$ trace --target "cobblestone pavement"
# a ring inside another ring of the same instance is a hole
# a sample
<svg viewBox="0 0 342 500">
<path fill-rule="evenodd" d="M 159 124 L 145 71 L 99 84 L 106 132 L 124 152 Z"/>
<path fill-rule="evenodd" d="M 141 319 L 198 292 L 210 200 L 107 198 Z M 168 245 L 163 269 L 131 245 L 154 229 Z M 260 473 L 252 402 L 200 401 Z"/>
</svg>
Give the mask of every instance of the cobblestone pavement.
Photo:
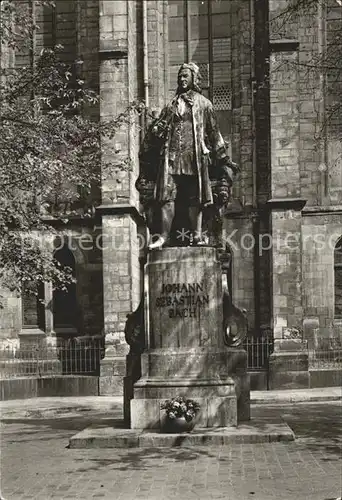
<svg viewBox="0 0 342 500">
<path fill-rule="evenodd" d="M 3 500 L 95 499 L 132 500 L 143 499 L 152 500 L 180 498 L 186 500 L 196 499 L 257 500 L 318 500 L 335 499 L 341 495 L 341 435 L 342 427 L 340 402 L 253 407 L 252 415 L 281 414 L 297 435 L 297 441 L 290 443 L 284 443 L 172 449 L 102 449 L 76 450 L 66 448 L 70 436 L 104 415 L 70 416 L 50 419 L 30 418 L 5 419 L 2 424 L 1 492 Z"/>
</svg>

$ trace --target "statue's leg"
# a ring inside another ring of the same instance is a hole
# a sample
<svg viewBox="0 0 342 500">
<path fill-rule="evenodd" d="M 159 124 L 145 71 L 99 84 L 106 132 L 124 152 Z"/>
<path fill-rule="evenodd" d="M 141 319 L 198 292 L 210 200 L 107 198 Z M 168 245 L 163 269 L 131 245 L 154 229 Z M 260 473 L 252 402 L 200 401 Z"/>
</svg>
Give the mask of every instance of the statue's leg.
<svg viewBox="0 0 342 500">
<path fill-rule="evenodd" d="M 175 214 L 175 202 L 173 201 L 169 201 L 162 205 L 161 210 L 161 236 L 167 241 L 170 235 L 171 231 L 172 224 Z"/>
<path fill-rule="evenodd" d="M 191 233 L 191 237 L 194 244 L 198 244 L 202 239 L 202 217 L 203 219 L 202 207 L 199 201 L 198 186 L 198 181 L 196 177 L 192 175 L 182 175 L 182 193 L 184 197 L 184 201 L 190 225 L 189 229 Z"/>
<path fill-rule="evenodd" d="M 149 246 L 149 250 L 156 249 L 160 249 L 169 240 L 173 221 L 175 216 L 175 201 L 177 194 L 177 184 L 173 176 L 169 175 L 166 187 L 163 197 L 166 201 L 158 204 L 155 211 L 156 220 L 155 231 L 152 235 L 152 242 Z"/>
<path fill-rule="evenodd" d="M 165 203 L 160 207 L 160 230 L 159 235 L 151 234 L 153 242 L 149 246 L 149 250 L 160 248 L 167 242 L 170 236 L 171 229 L 173 220 L 175 215 L 175 201 L 169 201 Z M 157 236 L 157 238 L 154 237 Z"/>
<path fill-rule="evenodd" d="M 203 212 L 200 206 L 190 206 L 188 209 L 189 216 L 191 227 L 191 231 L 193 234 L 193 242 L 197 245 L 206 244 L 206 239 L 204 238 L 203 227 L 202 228 L 203 222 Z"/>
<path fill-rule="evenodd" d="M 152 204 L 150 204 L 145 207 L 144 206 L 145 212 L 146 222 L 148 230 L 151 235 L 155 232 L 155 209 Z"/>
<path fill-rule="evenodd" d="M 202 211 L 201 211 L 199 206 L 189 206 L 188 208 L 188 212 L 190 223 L 190 228 L 194 235 L 199 236 L 201 235 L 202 225 Z"/>
</svg>

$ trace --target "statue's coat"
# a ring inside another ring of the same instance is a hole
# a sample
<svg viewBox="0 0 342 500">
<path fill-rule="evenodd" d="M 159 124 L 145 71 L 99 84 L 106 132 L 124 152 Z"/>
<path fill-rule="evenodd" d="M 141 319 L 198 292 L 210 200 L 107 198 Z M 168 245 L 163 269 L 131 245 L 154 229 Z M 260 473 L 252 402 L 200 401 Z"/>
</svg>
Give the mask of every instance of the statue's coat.
<svg viewBox="0 0 342 500">
<path fill-rule="evenodd" d="M 196 91 L 191 90 L 186 93 L 186 101 L 191 107 L 198 184 L 198 200 L 203 207 L 213 203 L 213 197 L 210 180 L 223 178 L 225 174 L 223 169 L 224 165 L 231 165 L 223 138 L 219 130 L 212 102 Z M 177 95 L 162 111 L 159 118 L 154 122 L 146 135 L 140 154 L 141 172 L 137 184 L 138 189 L 141 181 L 151 181 L 155 183 L 154 192 L 154 200 L 162 203 L 168 200 L 168 171 L 170 152 L 169 148 L 174 119 L 177 112 Z"/>
</svg>

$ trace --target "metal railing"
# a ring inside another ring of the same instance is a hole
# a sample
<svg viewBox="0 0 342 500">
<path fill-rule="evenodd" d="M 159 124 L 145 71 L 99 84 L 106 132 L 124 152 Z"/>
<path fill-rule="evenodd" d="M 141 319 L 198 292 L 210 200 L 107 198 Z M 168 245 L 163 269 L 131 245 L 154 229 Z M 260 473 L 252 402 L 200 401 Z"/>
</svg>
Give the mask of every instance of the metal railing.
<svg viewBox="0 0 342 500">
<path fill-rule="evenodd" d="M 322 338 L 316 339 L 316 345 L 312 348 L 310 348 L 308 353 L 309 357 L 309 369 L 342 369 L 342 338 L 338 337 L 334 337 L 330 338 Z"/>
<path fill-rule="evenodd" d="M 66 375 L 99 375 L 101 360 L 104 356 L 104 345 L 102 341 L 90 339 L 83 337 L 64 341 L 59 341 L 57 346 L 35 345 L 20 346 L 18 349 L 12 346 L 0 350 L 0 378 L 57 376 Z M 322 339 L 313 347 L 303 343 L 301 347 L 301 354 L 308 354 L 308 369 L 342 369 L 342 342 L 340 338 Z M 247 353 L 247 370 L 252 371 L 267 371 L 269 359 L 274 350 L 274 340 L 270 337 L 247 337 L 242 345 Z"/>
<path fill-rule="evenodd" d="M 247 353 L 247 369 L 250 371 L 266 371 L 268 368 L 268 360 L 274 349 L 274 343 L 273 338 L 269 337 L 262 337 L 258 338 L 252 337 L 246 337 L 243 346 Z"/>
<path fill-rule="evenodd" d="M 73 339 L 68 341 L 59 342 L 57 346 L 35 345 L 31 345 L 21 346 L 17 349 L 11 346 L 0 351 L 0 378 L 35 377 L 70 375 L 99 375 L 100 369 L 100 362 L 104 355 L 104 347 L 100 342 L 88 341 L 78 342 Z"/>
<path fill-rule="evenodd" d="M 291 370 L 295 362 L 295 354 L 298 354 L 298 364 L 303 365 L 303 355 L 308 357 L 308 369 L 342 369 L 342 338 L 330 338 L 322 339 L 317 340 L 314 346 L 308 345 L 308 341 L 302 341 L 298 343 L 298 350 L 292 352 L 294 356 L 291 360 Z M 243 347 L 247 353 L 247 369 L 250 371 L 264 371 L 268 370 L 268 364 L 269 358 L 274 350 L 274 341 L 272 337 L 247 337 L 243 343 Z"/>
<path fill-rule="evenodd" d="M 313 351 L 309 351 L 309 368 L 318 369 L 342 369 L 342 350 L 317 350 Z"/>
</svg>

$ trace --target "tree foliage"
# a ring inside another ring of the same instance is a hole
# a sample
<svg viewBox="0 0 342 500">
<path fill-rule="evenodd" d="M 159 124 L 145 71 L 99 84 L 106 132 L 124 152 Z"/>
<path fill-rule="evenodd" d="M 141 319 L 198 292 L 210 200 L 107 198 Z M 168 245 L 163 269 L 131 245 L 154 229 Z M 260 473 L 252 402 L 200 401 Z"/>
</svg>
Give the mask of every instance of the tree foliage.
<svg viewBox="0 0 342 500">
<path fill-rule="evenodd" d="M 20 68 L 7 64 L 1 68 L 0 98 L 0 285 L 20 290 L 23 283 L 50 280 L 56 285 L 63 286 L 73 279 L 68 269 L 62 269 L 52 257 L 52 248 L 45 244 L 42 235 L 53 234 L 52 221 L 65 221 L 72 216 L 91 217 L 94 211 L 94 186 L 99 186 L 101 176 L 110 175 L 113 169 L 129 168 L 129 162 L 115 157 L 113 137 L 118 130 L 132 119 L 132 113 L 139 112 L 140 106 L 135 102 L 113 120 L 107 121 L 91 118 L 89 111 L 99 105 L 99 96 L 82 81 L 82 60 L 66 65 L 60 58 L 60 47 L 45 48 L 31 60 L 31 64 Z M 7 0 L 0 0 L 1 11 L 0 28 L 2 61 L 12 53 L 18 53 L 24 49 L 32 49 L 32 37 L 39 28 L 30 18 L 28 4 Z M 108 150 L 106 156 L 114 159 L 110 162 L 101 162 L 104 144 Z M 53 8 L 53 1 L 43 0 L 35 3 Z"/>
</svg>

